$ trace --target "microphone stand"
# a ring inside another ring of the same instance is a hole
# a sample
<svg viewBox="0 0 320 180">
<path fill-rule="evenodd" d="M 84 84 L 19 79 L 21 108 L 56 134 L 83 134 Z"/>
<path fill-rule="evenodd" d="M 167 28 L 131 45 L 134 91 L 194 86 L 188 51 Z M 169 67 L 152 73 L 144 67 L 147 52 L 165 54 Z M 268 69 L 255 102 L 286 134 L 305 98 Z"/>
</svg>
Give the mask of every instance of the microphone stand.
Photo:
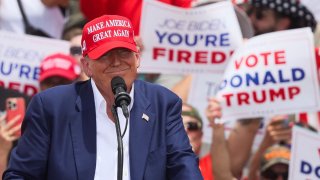
<svg viewBox="0 0 320 180">
<path fill-rule="evenodd" d="M 118 163 L 117 176 L 117 180 L 122 180 L 123 172 L 123 143 L 121 133 L 120 122 L 118 117 L 117 108 L 114 104 L 111 109 L 115 122 L 117 138 L 118 146 Z"/>
</svg>

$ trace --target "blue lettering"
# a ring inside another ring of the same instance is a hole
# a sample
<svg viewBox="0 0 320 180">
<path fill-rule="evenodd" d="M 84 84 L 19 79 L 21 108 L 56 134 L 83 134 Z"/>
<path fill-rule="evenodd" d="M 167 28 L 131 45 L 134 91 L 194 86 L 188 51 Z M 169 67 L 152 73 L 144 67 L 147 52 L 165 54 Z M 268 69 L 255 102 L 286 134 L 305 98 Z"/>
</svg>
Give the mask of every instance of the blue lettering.
<svg viewBox="0 0 320 180">
<path fill-rule="evenodd" d="M 206 38 L 205 44 L 206 48 L 209 44 L 212 44 L 212 46 L 216 46 L 215 41 L 216 43 L 217 37 L 216 35 L 207 35 Z"/>
<path fill-rule="evenodd" d="M 293 68 L 292 71 L 292 77 L 293 81 L 299 81 L 303 79 L 304 79 L 305 75 L 305 73 L 302 69 L 298 68 Z"/>
<path fill-rule="evenodd" d="M 29 74 L 31 70 L 31 68 L 29 66 L 25 65 L 21 65 L 19 76 L 21 78 L 22 78 L 24 74 L 26 78 L 29 79 Z"/>
<path fill-rule="evenodd" d="M 263 82 L 263 86 L 264 85 L 268 83 L 271 82 L 275 84 L 276 82 L 273 76 L 270 71 L 267 71 L 264 78 Z"/>
<path fill-rule="evenodd" d="M 191 36 L 187 34 L 186 37 L 186 45 L 191 46 L 193 46 L 197 44 L 198 36 L 196 35 L 192 36 L 195 38 L 193 38 L 193 42 L 192 43 L 188 42 L 190 41 L 188 40 L 192 38 L 188 38 Z M 201 39 L 201 36 L 200 37 Z"/>
<path fill-rule="evenodd" d="M 163 43 L 163 39 L 166 35 L 167 33 L 162 34 L 162 36 L 157 30 L 156 33 L 159 39 L 159 42 L 160 44 Z"/>
<path fill-rule="evenodd" d="M 254 85 L 259 85 L 259 81 L 258 74 L 257 71 L 254 75 L 254 78 L 252 75 L 248 74 L 246 74 L 246 85 L 249 86 L 250 86 L 250 82 L 254 83 Z"/>
<path fill-rule="evenodd" d="M 300 172 L 304 174 L 310 174 L 312 171 L 312 166 L 307 162 L 302 160 L 300 168 Z"/>
<path fill-rule="evenodd" d="M 35 67 L 33 75 L 33 78 L 32 76 L 33 80 L 38 80 L 39 79 L 40 71 L 40 67 Z"/>
<path fill-rule="evenodd" d="M 230 46 L 229 39 L 229 33 L 222 33 L 220 36 L 220 46 Z"/>
<path fill-rule="evenodd" d="M 230 82 L 231 86 L 234 87 L 239 87 L 242 83 L 242 79 L 240 75 L 236 75 L 234 76 L 233 76 Z"/>
<path fill-rule="evenodd" d="M 225 88 L 227 84 L 227 80 L 223 80 L 220 84 L 219 86 L 219 90 L 221 90 Z"/>
<path fill-rule="evenodd" d="M 12 72 L 13 68 L 13 64 L 11 62 L 8 67 L 7 65 L 7 71 L 5 71 L 5 63 L 3 62 L 1 62 L 0 70 L 1 74 L 6 75 L 10 75 Z"/>
<path fill-rule="evenodd" d="M 181 44 L 181 43 L 183 39 L 181 35 L 177 33 L 173 33 L 169 35 L 168 39 L 170 44 L 174 45 L 178 45 Z"/>
<path fill-rule="evenodd" d="M 320 171 L 320 166 L 319 166 L 315 168 L 315 172 L 316 176 L 320 179 L 320 174 L 319 169 Z"/>
<path fill-rule="evenodd" d="M 290 80 L 288 79 L 284 79 L 283 75 L 282 70 L 278 70 L 279 78 L 279 82 L 282 83 L 290 82 Z"/>
</svg>

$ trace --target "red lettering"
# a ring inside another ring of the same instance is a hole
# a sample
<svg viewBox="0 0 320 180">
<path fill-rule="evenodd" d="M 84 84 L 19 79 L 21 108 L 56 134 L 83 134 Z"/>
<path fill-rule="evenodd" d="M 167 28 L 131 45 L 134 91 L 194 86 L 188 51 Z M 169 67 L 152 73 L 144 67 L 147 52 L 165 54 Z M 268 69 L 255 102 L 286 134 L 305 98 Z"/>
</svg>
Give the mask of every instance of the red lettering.
<svg viewBox="0 0 320 180">
<path fill-rule="evenodd" d="M 257 66 L 259 62 L 261 65 L 261 63 L 265 66 L 271 65 L 270 64 L 270 58 L 272 54 L 274 57 L 274 64 L 284 64 L 286 63 L 285 58 L 285 52 L 283 49 L 282 51 L 268 52 L 261 52 L 259 55 L 251 54 L 247 56 L 241 57 L 241 59 L 235 61 L 235 69 L 238 70 L 242 64 L 244 62 L 242 62 L 244 59 L 246 66 L 251 68 Z"/>
<path fill-rule="evenodd" d="M 233 55 L 234 51 L 235 50 L 231 50 L 230 52 L 230 56 Z"/>
<path fill-rule="evenodd" d="M 286 60 L 285 55 L 285 51 L 283 50 L 281 51 L 276 51 L 274 55 L 275 60 L 275 64 L 285 64 L 286 63 L 285 58 Z"/>
<path fill-rule="evenodd" d="M 241 64 L 242 64 L 243 60 L 243 57 L 241 57 L 240 61 L 238 60 L 235 61 L 235 67 L 237 71 L 239 69 Z"/>
<path fill-rule="evenodd" d="M 223 63 L 226 59 L 226 54 L 223 52 L 212 52 L 212 55 L 211 60 L 212 64 L 219 63 Z"/>
<path fill-rule="evenodd" d="M 3 81 L 0 81 L 0 85 L 1 87 L 5 87 L 5 86 Z"/>
<path fill-rule="evenodd" d="M 165 56 L 165 48 L 155 48 L 157 47 L 153 48 L 153 59 L 156 60 L 158 59 L 158 56 Z"/>
<path fill-rule="evenodd" d="M 270 54 L 271 56 L 271 52 L 264 52 L 266 53 L 261 53 L 259 54 L 263 57 L 264 63 L 264 65 L 267 66 L 268 64 L 268 59 Z"/>
<path fill-rule="evenodd" d="M 191 52 L 187 51 L 180 50 L 179 52 L 178 50 L 178 59 L 177 57 L 178 62 L 186 61 L 184 62 L 189 63 L 190 63 Z"/>
<path fill-rule="evenodd" d="M 283 101 L 292 99 L 300 93 L 300 88 L 296 86 L 290 86 L 292 87 L 284 88 L 279 88 L 278 90 L 272 89 L 268 89 L 259 91 L 245 92 L 240 92 L 236 94 L 231 93 L 222 95 L 222 97 L 226 99 L 226 104 L 228 107 L 234 104 L 231 104 L 232 100 L 235 101 L 238 106 L 247 105 L 249 105 L 253 103 L 260 104 L 268 102 Z M 234 96 L 237 99 L 233 99 Z"/>
<path fill-rule="evenodd" d="M 230 98 L 234 95 L 232 94 L 225 94 L 222 96 L 226 98 L 226 102 L 227 106 L 231 106 L 231 103 Z"/>
<path fill-rule="evenodd" d="M 29 96 L 34 96 L 38 91 L 39 90 L 35 87 L 31 85 L 28 85 L 26 84 L 23 91 L 24 93 L 25 94 Z"/>
<path fill-rule="evenodd" d="M 152 57 L 154 60 L 158 60 L 160 58 L 166 59 L 168 62 L 172 62 L 192 64 L 216 64 L 223 63 L 232 55 L 228 55 L 233 53 L 233 51 L 227 52 L 227 53 L 219 51 L 197 51 L 179 50 L 156 47 L 154 47 L 152 51 Z"/>
<path fill-rule="evenodd" d="M 272 103 L 275 99 L 276 98 L 280 97 L 282 100 L 285 100 L 285 93 L 284 88 L 281 88 L 277 91 L 273 89 L 270 89 L 269 94 L 270 92 L 270 99 Z"/>
<path fill-rule="evenodd" d="M 8 89 L 12 89 L 15 90 L 20 91 L 20 85 L 22 84 L 15 82 L 9 82 Z"/>
<path fill-rule="evenodd" d="M 173 57 L 174 52 L 173 49 L 170 49 L 169 52 L 169 61 L 172 62 L 174 60 Z"/>
<path fill-rule="evenodd" d="M 266 94 L 265 90 L 262 90 L 262 95 L 261 99 L 258 99 L 258 96 L 256 91 L 253 91 L 253 99 L 255 102 L 259 104 L 260 103 L 262 103 L 266 101 Z"/>
<path fill-rule="evenodd" d="M 245 92 L 241 92 L 243 93 L 238 93 L 237 96 L 238 101 L 238 105 L 247 104 L 249 105 L 249 94 Z"/>
<path fill-rule="evenodd" d="M 293 97 L 300 93 L 300 88 L 295 86 L 293 87 L 289 87 L 288 89 L 289 99 L 293 99 Z"/>
<path fill-rule="evenodd" d="M 207 64 L 207 52 L 205 51 L 196 51 L 195 54 L 195 63 L 198 64 Z"/>
<path fill-rule="evenodd" d="M 258 61 L 258 57 L 255 55 L 249 55 L 246 59 L 246 65 L 249 67 L 253 67 L 257 65 Z M 252 59 L 251 61 L 249 60 Z"/>
</svg>

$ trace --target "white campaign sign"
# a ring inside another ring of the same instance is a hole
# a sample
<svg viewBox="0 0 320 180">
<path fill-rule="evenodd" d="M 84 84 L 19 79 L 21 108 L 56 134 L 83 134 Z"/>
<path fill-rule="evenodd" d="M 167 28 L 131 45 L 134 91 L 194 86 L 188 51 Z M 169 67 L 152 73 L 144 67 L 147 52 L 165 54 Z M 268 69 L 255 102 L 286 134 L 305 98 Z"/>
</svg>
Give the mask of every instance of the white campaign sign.
<svg viewBox="0 0 320 180">
<path fill-rule="evenodd" d="M 140 30 L 140 34 L 145 48 L 142 53 L 140 72 L 149 73 L 172 73 L 176 74 L 181 73 L 223 73 L 229 59 L 234 50 L 242 44 L 242 36 L 232 3 L 230 2 L 223 2 L 215 3 L 201 7 L 189 9 L 185 9 L 168 5 L 157 1 L 144 1 Z"/>
<path fill-rule="evenodd" d="M 213 128 L 209 127 L 209 123 L 206 117 L 205 112 L 206 108 L 208 104 L 208 99 L 215 96 L 217 88 L 218 85 L 221 80 L 222 76 L 217 74 L 197 74 L 193 76 L 190 90 L 188 99 L 188 103 L 197 108 L 201 117 L 203 121 L 203 142 L 206 143 L 210 144 L 212 139 L 212 129 Z M 256 136 L 256 140 L 255 140 L 253 145 L 253 149 L 257 149 L 264 135 L 264 125 L 258 132 Z M 235 124 L 236 119 L 230 119 L 226 120 L 222 120 L 226 122 L 225 126 L 226 136 L 230 135 L 229 134 L 232 130 Z"/>
<path fill-rule="evenodd" d="M 243 46 L 236 50 L 231 58 L 218 91 L 217 96 L 221 101 L 224 119 L 235 118 L 244 118 L 265 116 L 269 115 L 313 111 L 319 110 L 319 84 L 316 69 L 316 65 L 312 31 L 308 28 L 290 30 L 266 34 L 252 38 L 246 42 Z"/>
<path fill-rule="evenodd" d="M 23 35 L 12 33 L 0 31 L 0 86 L 3 86 L 7 88 L 14 89 L 31 96 L 35 94 L 39 91 L 39 85 L 38 78 L 40 71 L 39 66 L 42 59 L 46 56 L 57 52 L 69 54 L 69 42 L 61 40 L 58 40 L 40 37 L 28 35 Z"/>
<path fill-rule="evenodd" d="M 191 86 L 188 98 L 188 103 L 197 108 L 201 117 L 203 121 L 203 130 L 204 134 L 203 137 L 203 141 L 209 143 L 211 142 L 212 131 L 207 119 L 205 115 L 205 111 L 208 104 L 208 98 L 213 97 L 215 94 L 216 88 L 221 79 L 221 75 L 213 74 L 195 74 L 197 75 L 193 75 L 192 80 Z"/>
<path fill-rule="evenodd" d="M 311 131 L 304 128 L 299 127 L 295 126 L 293 129 L 293 135 L 291 151 L 291 155 L 289 169 L 289 180 L 297 180 L 308 179 L 312 180 L 316 179 L 320 179 L 320 134 Z"/>
</svg>

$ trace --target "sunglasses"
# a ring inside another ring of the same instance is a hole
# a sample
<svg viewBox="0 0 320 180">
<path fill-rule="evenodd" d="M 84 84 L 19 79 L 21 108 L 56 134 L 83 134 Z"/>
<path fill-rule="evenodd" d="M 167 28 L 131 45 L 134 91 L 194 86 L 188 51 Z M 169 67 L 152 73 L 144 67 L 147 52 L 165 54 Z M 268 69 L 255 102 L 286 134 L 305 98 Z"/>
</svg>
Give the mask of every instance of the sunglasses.
<svg viewBox="0 0 320 180">
<path fill-rule="evenodd" d="M 70 54 L 74 56 L 77 55 L 82 55 L 82 50 L 81 46 L 71 46 L 70 49 Z"/>
<path fill-rule="evenodd" d="M 278 173 L 271 170 L 267 170 L 266 172 L 262 173 L 262 175 L 264 178 L 271 179 L 276 179 L 280 176 L 283 178 L 281 179 L 287 180 L 288 178 L 288 172 Z"/>
<path fill-rule="evenodd" d="M 197 131 L 201 129 L 201 127 L 200 123 L 196 122 L 188 122 L 184 124 L 185 128 L 189 131 Z"/>
</svg>

